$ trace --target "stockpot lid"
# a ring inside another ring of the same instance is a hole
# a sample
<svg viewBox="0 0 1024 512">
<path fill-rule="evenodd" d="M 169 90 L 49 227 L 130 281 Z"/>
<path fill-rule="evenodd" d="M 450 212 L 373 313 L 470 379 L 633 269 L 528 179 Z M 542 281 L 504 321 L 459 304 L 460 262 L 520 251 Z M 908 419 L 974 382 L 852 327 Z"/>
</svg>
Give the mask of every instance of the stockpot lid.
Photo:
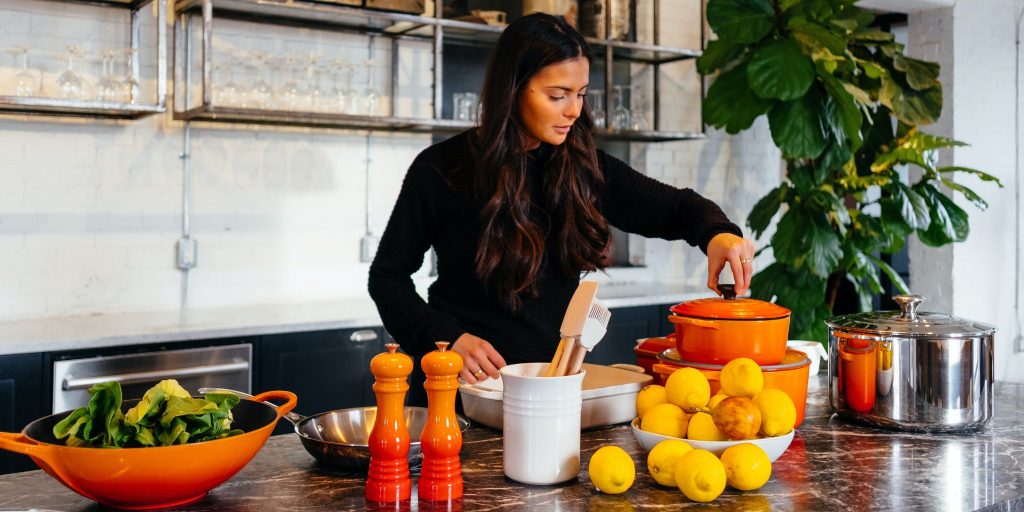
<svg viewBox="0 0 1024 512">
<path fill-rule="evenodd" d="M 994 326 L 941 313 L 927 312 L 917 312 L 918 306 L 927 299 L 918 295 L 897 295 L 892 297 L 895 302 L 900 305 L 902 311 L 881 311 L 860 313 L 835 317 L 826 322 L 830 328 L 879 336 L 926 337 L 933 338 L 963 338 L 989 335 L 997 331 Z"/>
<path fill-rule="evenodd" d="M 693 300 L 680 303 L 670 307 L 670 311 L 676 315 L 694 318 L 721 320 L 766 320 L 784 318 L 790 316 L 790 310 L 777 304 L 749 298 L 736 298 L 734 285 L 720 284 L 718 288 L 723 293 L 723 298 L 709 298 Z"/>
</svg>

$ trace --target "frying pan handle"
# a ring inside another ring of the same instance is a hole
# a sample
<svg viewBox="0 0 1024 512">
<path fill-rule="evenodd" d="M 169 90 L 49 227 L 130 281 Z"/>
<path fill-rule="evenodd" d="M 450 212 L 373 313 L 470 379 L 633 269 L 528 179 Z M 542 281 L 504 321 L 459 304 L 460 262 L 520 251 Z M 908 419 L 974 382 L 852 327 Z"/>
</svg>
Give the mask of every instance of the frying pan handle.
<svg viewBox="0 0 1024 512">
<path fill-rule="evenodd" d="M 713 329 L 718 329 L 718 324 L 713 321 L 675 315 L 673 315 L 668 317 L 668 318 L 671 323 L 683 325 L 690 325 L 698 328 Z"/>
<path fill-rule="evenodd" d="M 14 433 L 0 432 L 0 449 L 2 449 L 26 455 L 35 454 L 34 452 L 41 446 L 20 433 Z"/>
<path fill-rule="evenodd" d="M 285 403 L 279 406 L 276 406 L 278 418 L 279 419 L 293 410 L 297 403 L 297 396 L 292 392 L 281 390 L 272 390 L 257 395 L 252 398 L 253 401 L 266 402 L 270 399 L 278 399 L 285 400 Z"/>
</svg>

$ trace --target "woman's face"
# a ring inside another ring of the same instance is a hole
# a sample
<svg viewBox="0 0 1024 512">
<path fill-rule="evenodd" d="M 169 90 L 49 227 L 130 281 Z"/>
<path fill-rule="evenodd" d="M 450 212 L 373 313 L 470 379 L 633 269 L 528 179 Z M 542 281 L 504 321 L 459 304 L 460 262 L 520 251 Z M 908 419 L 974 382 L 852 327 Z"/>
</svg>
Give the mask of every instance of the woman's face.
<svg viewBox="0 0 1024 512">
<path fill-rule="evenodd" d="M 584 56 L 549 65 L 543 68 L 529 80 L 519 99 L 519 116 L 526 128 L 528 137 L 527 149 L 535 149 L 542 141 L 557 146 L 564 142 L 571 127 L 580 115 L 589 80 L 589 62 Z"/>
</svg>

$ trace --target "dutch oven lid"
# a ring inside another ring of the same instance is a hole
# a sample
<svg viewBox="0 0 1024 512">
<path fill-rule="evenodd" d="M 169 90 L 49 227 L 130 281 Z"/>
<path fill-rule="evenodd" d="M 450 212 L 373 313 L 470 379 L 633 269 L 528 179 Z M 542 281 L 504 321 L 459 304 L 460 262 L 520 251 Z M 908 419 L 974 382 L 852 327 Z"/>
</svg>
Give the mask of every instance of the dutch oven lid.
<svg viewBox="0 0 1024 512">
<path fill-rule="evenodd" d="M 710 319 L 743 320 L 762 320 L 788 317 L 791 313 L 789 309 L 772 303 L 754 299 L 744 298 L 735 298 L 734 285 L 720 284 L 719 289 L 722 293 L 724 298 L 710 298 L 693 300 L 674 305 L 670 308 L 671 312 L 677 315 L 695 318 Z"/>
<path fill-rule="evenodd" d="M 836 317 L 825 322 L 832 328 L 855 331 L 875 335 L 921 337 L 971 337 L 991 334 L 997 330 L 994 326 L 941 313 L 927 312 L 917 312 L 919 305 L 927 299 L 918 295 L 897 295 L 892 297 L 895 302 L 900 305 L 902 311 L 883 311 L 860 313 Z"/>
</svg>

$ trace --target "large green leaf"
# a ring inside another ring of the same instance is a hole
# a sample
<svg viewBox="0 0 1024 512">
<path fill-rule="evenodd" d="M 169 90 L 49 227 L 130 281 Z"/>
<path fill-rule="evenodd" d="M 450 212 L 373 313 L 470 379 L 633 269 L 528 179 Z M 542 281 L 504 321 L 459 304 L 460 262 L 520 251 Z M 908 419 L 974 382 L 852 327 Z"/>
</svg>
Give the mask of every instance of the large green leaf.
<svg viewBox="0 0 1024 512">
<path fill-rule="evenodd" d="M 748 217 L 747 223 L 756 238 L 759 238 L 767 228 L 771 220 L 778 211 L 781 206 L 782 202 L 790 188 L 785 184 L 783 184 L 768 193 L 755 204 Z"/>
<path fill-rule="evenodd" d="M 957 231 L 949 212 L 945 207 L 935 196 L 932 192 L 932 187 L 922 182 L 914 187 L 928 204 L 929 210 L 930 222 L 926 229 L 918 229 L 917 233 L 920 240 L 927 245 L 938 247 L 953 242 L 957 240 Z"/>
<path fill-rule="evenodd" d="M 943 167 L 938 167 L 934 170 L 940 174 L 957 172 L 971 174 L 976 176 L 984 182 L 995 182 L 999 188 L 1003 188 L 1003 185 L 999 179 L 992 175 L 976 169 L 960 166 L 945 166 Z"/>
<path fill-rule="evenodd" d="M 857 151 L 863 143 L 860 131 L 863 121 L 863 117 L 853 97 L 844 86 L 845 84 L 818 66 L 817 71 L 834 106 L 843 130 L 843 136 L 840 140 L 849 140 L 852 151 Z"/>
<path fill-rule="evenodd" d="M 911 58 L 901 54 L 898 54 L 893 56 L 893 65 L 896 70 L 905 73 L 907 83 L 912 88 L 919 91 L 928 89 L 938 84 L 938 78 L 941 66 L 937 63 L 919 60 Z"/>
<path fill-rule="evenodd" d="M 943 97 L 941 84 L 923 91 L 918 91 L 908 86 L 903 86 L 897 79 L 890 76 L 883 76 L 879 101 L 889 108 L 900 121 L 912 125 L 920 125 L 929 124 L 936 121 L 941 113 Z"/>
<path fill-rule="evenodd" d="M 930 186 L 931 192 L 931 198 L 935 203 L 933 208 L 940 209 L 944 209 L 952 227 L 954 235 L 954 241 L 958 242 L 962 242 L 966 240 L 969 234 L 969 221 L 967 213 L 961 208 L 949 197 L 936 188 Z"/>
<path fill-rule="evenodd" d="M 768 99 L 777 99 L 785 101 L 797 99 L 806 94 L 814 80 L 814 69 L 811 59 L 804 55 L 797 44 L 788 38 L 762 47 L 754 52 L 747 66 L 747 76 L 750 87 L 758 96 Z"/>
<path fill-rule="evenodd" d="M 774 24 L 774 10 L 769 0 L 709 0 L 707 6 L 707 20 L 712 29 L 720 38 L 737 43 L 756 43 L 766 36 L 771 30 Z"/>
<path fill-rule="evenodd" d="M 930 210 L 927 198 L 918 193 L 918 189 L 910 187 L 903 183 L 896 181 L 896 188 L 893 192 L 892 199 L 898 204 L 900 215 L 911 229 L 925 229 L 931 222 Z"/>
<path fill-rule="evenodd" d="M 877 265 L 893 284 L 899 293 L 904 294 L 909 294 L 910 292 L 909 287 L 900 274 L 887 263 L 883 260 L 871 255 L 867 255 L 875 265 Z"/>
<path fill-rule="evenodd" d="M 772 245 L 777 260 L 798 268 L 805 267 L 815 276 L 826 278 L 835 268 L 842 256 L 839 238 L 824 216 L 801 207 L 791 207 L 782 218 L 772 239 Z"/>
<path fill-rule="evenodd" d="M 708 74 L 726 66 L 742 54 L 745 48 L 744 44 L 736 43 L 720 40 L 713 40 L 708 42 L 707 46 L 700 57 L 697 62 L 697 69 L 702 74 Z"/>
<path fill-rule="evenodd" d="M 815 89 L 811 89 L 810 93 L 797 100 L 777 103 L 768 113 L 769 123 L 773 139 L 778 147 L 782 150 L 784 156 L 790 158 L 817 158 L 824 150 L 828 142 L 821 116 L 824 106 L 821 95 L 817 93 Z"/>
<path fill-rule="evenodd" d="M 816 23 L 810 22 L 801 17 L 795 17 L 790 19 L 788 24 L 794 38 L 796 38 L 806 45 L 817 48 L 822 48 L 826 49 L 834 55 L 839 56 L 844 55 L 846 48 L 846 39 L 834 33 L 825 27 Z"/>
<path fill-rule="evenodd" d="M 855 32 L 850 35 L 850 39 L 862 42 L 875 43 L 893 42 L 894 37 L 892 33 L 878 30 L 865 30 L 861 31 Z"/>
<path fill-rule="evenodd" d="M 703 113 L 705 122 L 713 127 L 724 128 L 729 134 L 735 134 L 751 126 L 755 119 L 768 111 L 772 106 L 773 102 L 759 97 L 752 92 L 747 84 L 746 65 L 740 65 L 720 75 L 708 90 L 703 105 Z"/>
</svg>

